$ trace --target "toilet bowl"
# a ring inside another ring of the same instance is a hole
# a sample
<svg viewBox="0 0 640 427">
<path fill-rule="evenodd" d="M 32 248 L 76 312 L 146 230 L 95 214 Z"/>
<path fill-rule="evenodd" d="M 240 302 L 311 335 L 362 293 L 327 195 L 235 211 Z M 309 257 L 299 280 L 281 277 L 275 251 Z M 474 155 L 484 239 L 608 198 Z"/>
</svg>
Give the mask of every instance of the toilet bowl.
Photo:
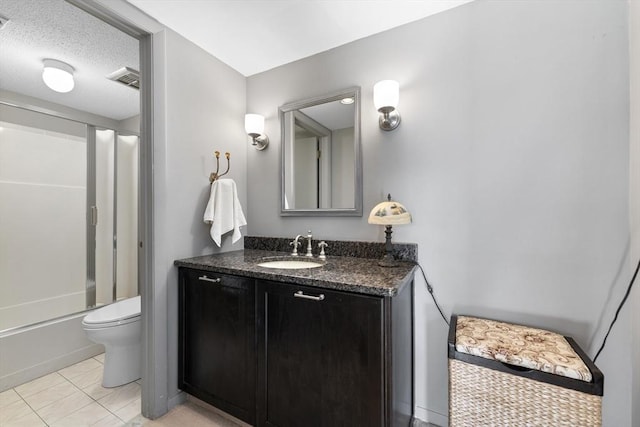
<svg viewBox="0 0 640 427">
<path fill-rule="evenodd" d="M 141 300 L 140 296 L 119 301 L 95 310 L 85 316 L 82 323 L 83 327 L 91 341 L 104 345 L 105 349 L 105 356 L 102 386 L 107 387 L 114 387 L 134 381 L 141 377 Z"/>
</svg>

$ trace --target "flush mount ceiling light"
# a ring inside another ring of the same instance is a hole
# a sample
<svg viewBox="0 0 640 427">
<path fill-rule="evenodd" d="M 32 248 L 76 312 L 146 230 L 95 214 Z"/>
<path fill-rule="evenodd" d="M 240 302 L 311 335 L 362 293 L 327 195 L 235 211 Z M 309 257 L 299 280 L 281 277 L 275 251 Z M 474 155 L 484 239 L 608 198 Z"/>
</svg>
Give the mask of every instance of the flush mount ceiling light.
<svg viewBox="0 0 640 427">
<path fill-rule="evenodd" d="M 73 74 L 74 72 L 74 68 L 68 64 L 54 59 L 44 59 L 43 62 L 44 66 L 42 76 L 44 83 L 51 89 L 57 92 L 64 93 L 70 92 L 75 86 Z"/>
</svg>

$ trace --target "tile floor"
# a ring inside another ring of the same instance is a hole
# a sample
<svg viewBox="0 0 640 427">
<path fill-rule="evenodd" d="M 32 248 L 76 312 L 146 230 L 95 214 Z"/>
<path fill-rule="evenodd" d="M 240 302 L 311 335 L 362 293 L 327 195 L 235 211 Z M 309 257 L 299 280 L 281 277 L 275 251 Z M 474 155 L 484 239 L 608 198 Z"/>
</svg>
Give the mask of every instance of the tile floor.
<svg viewBox="0 0 640 427">
<path fill-rule="evenodd" d="M 141 389 L 139 381 L 114 388 L 105 388 L 101 386 L 104 354 L 102 354 L 0 393 L 0 427 L 38 427 L 42 426 L 65 427 L 91 426 L 98 427 L 120 427 L 140 414 L 141 402 Z"/>
<path fill-rule="evenodd" d="M 201 427 L 248 427 L 248 425 L 190 396 L 184 404 L 177 406 L 158 420 L 150 420 L 140 415 L 141 401 L 141 392 L 140 381 L 134 382 L 115 388 L 105 388 L 101 386 L 104 354 L 102 354 L 0 393 L 0 427 L 82 427 L 86 426 L 99 427 L 171 427 L 178 426 Z M 425 426 L 435 426 L 415 420 L 414 427 Z"/>
<path fill-rule="evenodd" d="M 127 427 L 198 427 L 251 427 L 251 426 L 207 404 L 192 396 L 186 396 L 186 402 L 175 407 L 166 414 L 155 420 L 150 420 L 140 415 L 127 423 Z"/>
</svg>

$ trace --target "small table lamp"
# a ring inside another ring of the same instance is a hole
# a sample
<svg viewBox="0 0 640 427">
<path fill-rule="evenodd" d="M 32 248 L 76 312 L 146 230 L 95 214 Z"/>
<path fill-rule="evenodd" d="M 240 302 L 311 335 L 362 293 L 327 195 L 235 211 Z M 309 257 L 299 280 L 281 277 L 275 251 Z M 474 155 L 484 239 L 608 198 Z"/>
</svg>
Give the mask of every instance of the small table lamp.
<svg viewBox="0 0 640 427">
<path fill-rule="evenodd" d="M 385 256 L 377 263 L 381 266 L 386 267 L 395 267 L 399 265 L 395 260 L 392 253 L 393 252 L 391 243 L 392 225 L 408 224 L 411 223 L 411 215 L 403 205 L 397 202 L 391 200 L 390 194 L 388 194 L 387 200 L 378 204 L 372 209 L 368 219 L 368 224 L 385 225 Z"/>
</svg>

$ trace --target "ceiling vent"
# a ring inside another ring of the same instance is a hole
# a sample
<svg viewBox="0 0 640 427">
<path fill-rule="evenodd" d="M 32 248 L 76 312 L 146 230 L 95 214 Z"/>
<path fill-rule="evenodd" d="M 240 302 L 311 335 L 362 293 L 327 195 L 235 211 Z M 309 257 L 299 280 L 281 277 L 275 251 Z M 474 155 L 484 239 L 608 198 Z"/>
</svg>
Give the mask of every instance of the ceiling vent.
<svg viewBox="0 0 640 427">
<path fill-rule="evenodd" d="M 1 15 L 0 16 L 0 29 L 2 29 L 6 24 L 9 20 L 10 19 L 5 17 Z"/>
<path fill-rule="evenodd" d="M 108 79 L 121 83 L 125 85 L 139 90 L 140 86 L 140 77 L 139 72 L 131 68 L 127 67 L 123 67 L 107 76 Z"/>
</svg>

